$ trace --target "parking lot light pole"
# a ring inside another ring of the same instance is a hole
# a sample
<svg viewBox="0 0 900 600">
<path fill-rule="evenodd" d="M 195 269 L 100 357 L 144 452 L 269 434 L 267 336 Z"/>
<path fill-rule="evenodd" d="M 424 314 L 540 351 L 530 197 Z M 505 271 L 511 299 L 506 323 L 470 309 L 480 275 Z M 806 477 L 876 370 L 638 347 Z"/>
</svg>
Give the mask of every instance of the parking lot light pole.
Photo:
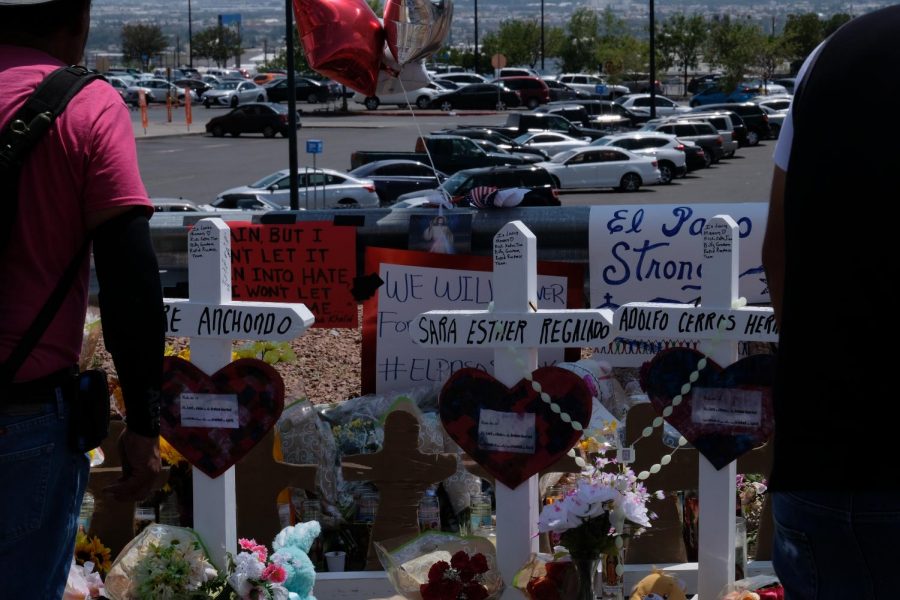
<svg viewBox="0 0 900 600">
<path fill-rule="evenodd" d="M 290 209 L 294 211 L 299 210 L 299 195 L 297 130 L 296 95 L 293 34 L 294 24 L 291 0 L 285 0 L 285 17 L 286 25 L 285 29 L 286 51 L 287 82 L 288 124 L 289 133 L 288 137 L 289 155 L 289 163 Z"/>
<path fill-rule="evenodd" d="M 650 98 L 650 119 L 656 119 L 656 108 L 655 104 L 656 94 L 655 86 L 656 76 L 655 19 L 655 11 L 654 0 L 649 0 L 649 72 L 650 84 L 649 88 Z"/>
<path fill-rule="evenodd" d="M 188 0 L 188 43 L 189 65 L 190 68 L 193 68 L 193 63 L 192 58 L 193 54 L 192 49 L 192 21 L 191 0 Z"/>
<path fill-rule="evenodd" d="M 545 64 L 545 20 L 545 9 L 544 0 L 541 0 L 541 11 L 540 34 L 540 45 L 541 67 L 541 71 L 542 75 L 544 74 Z"/>
</svg>

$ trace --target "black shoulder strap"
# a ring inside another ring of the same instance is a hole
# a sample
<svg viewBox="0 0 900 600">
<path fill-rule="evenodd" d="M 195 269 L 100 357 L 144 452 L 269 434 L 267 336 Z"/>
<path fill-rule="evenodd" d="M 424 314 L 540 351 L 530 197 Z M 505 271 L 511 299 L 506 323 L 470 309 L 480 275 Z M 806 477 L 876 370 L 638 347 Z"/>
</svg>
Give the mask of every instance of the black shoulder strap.
<svg viewBox="0 0 900 600">
<path fill-rule="evenodd" d="M 79 66 L 71 66 L 58 69 L 46 77 L 0 133 L 0 204 L 7 212 L 8 217 L 0 226 L 0 253 L 5 252 L 17 214 L 20 171 L 29 154 L 75 95 L 89 82 L 100 77 Z M 0 367 L 0 389 L 9 384 L 52 321 L 73 282 L 88 251 L 90 239 L 88 237 L 67 267 L 57 285 L 35 319 L 5 362 Z"/>
</svg>

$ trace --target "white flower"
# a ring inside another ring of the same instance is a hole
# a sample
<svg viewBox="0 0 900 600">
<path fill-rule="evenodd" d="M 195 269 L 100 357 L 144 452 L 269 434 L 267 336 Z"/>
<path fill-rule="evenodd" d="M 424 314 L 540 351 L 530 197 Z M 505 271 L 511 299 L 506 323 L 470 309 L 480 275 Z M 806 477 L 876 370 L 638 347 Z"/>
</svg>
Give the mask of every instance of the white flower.
<svg viewBox="0 0 900 600">
<path fill-rule="evenodd" d="M 247 597 L 255 587 L 251 580 L 260 580 L 265 566 L 259 561 L 255 554 L 248 552 L 240 552 L 235 559 L 235 568 L 233 574 L 228 577 L 228 582 L 241 598 Z"/>
</svg>

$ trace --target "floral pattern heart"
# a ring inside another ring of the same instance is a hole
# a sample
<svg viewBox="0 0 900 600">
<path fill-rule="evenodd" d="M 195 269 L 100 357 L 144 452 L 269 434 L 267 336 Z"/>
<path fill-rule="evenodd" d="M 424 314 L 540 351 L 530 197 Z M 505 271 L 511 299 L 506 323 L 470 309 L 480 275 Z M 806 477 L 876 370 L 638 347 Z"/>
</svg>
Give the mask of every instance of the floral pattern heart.
<svg viewBox="0 0 900 600">
<path fill-rule="evenodd" d="M 775 373 L 775 355 L 752 355 L 723 368 L 709 358 L 680 404 L 672 408 L 672 414 L 665 419 L 674 427 L 719 470 L 745 453 L 765 443 L 771 435 L 774 424 L 772 395 Z M 659 353 L 650 361 L 644 364 L 641 371 L 641 385 L 660 415 L 678 394 L 682 394 L 682 387 L 688 383 L 704 354 L 690 348 L 672 348 Z"/>
<path fill-rule="evenodd" d="M 188 361 L 175 357 L 165 357 L 161 404 L 161 435 L 193 465 L 212 478 L 216 478 L 238 462 L 261 440 L 276 423 L 284 407 L 284 384 L 276 370 L 265 362 L 255 359 L 240 359 L 229 364 L 210 376 Z M 215 411 L 199 411 L 195 408 L 201 401 L 191 401 L 192 407 L 182 408 L 183 394 L 216 395 L 223 426 L 212 426 L 217 420 Z M 193 424 L 189 426 L 184 425 L 185 420 Z"/>
<path fill-rule="evenodd" d="M 446 431 L 472 459 L 509 488 L 514 488 L 542 470 L 552 465 L 577 443 L 582 434 L 553 411 L 548 403 L 544 402 L 528 380 L 523 379 L 510 389 L 488 373 L 478 369 L 467 368 L 456 371 L 442 387 L 439 404 L 440 418 Z M 532 378 L 571 419 L 586 426 L 590 420 L 592 403 L 591 394 L 582 379 L 570 371 L 555 367 L 543 367 L 533 372 Z"/>
</svg>

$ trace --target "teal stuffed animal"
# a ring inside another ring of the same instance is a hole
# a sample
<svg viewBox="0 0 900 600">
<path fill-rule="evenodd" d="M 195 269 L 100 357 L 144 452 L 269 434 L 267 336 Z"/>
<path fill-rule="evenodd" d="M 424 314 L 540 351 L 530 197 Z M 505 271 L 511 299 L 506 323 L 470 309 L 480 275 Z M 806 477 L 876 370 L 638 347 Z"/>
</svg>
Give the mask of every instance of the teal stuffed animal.
<svg viewBox="0 0 900 600">
<path fill-rule="evenodd" d="M 278 534 L 272 544 L 274 551 L 271 560 L 284 568 L 287 576 L 283 585 L 290 592 L 290 600 L 316 600 L 312 593 L 315 582 L 316 574 L 314 566 L 307 555 L 314 541 L 321 531 L 320 524 L 316 521 L 309 521 L 287 527 Z"/>
</svg>

